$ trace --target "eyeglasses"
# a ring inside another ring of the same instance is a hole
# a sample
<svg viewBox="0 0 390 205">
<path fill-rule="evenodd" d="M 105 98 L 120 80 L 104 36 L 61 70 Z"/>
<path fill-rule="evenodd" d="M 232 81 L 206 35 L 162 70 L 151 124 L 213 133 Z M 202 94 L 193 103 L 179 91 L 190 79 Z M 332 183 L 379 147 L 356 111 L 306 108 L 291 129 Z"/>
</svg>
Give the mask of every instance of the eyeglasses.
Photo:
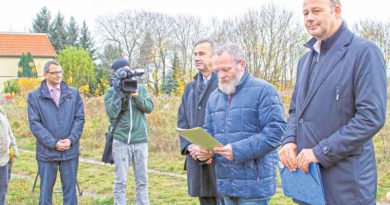
<svg viewBox="0 0 390 205">
<path fill-rule="evenodd" d="M 233 67 L 235 65 L 241 62 L 239 61 L 237 61 L 235 62 L 229 66 L 225 67 L 215 68 L 215 71 L 220 72 L 224 72 L 225 73 L 230 71 Z"/>
<path fill-rule="evenodd" d="M 64 71 L 60 70 L 58 71 L 46 72 L 52 75 L 63 74 L 63 72 Z"/>
</svg>

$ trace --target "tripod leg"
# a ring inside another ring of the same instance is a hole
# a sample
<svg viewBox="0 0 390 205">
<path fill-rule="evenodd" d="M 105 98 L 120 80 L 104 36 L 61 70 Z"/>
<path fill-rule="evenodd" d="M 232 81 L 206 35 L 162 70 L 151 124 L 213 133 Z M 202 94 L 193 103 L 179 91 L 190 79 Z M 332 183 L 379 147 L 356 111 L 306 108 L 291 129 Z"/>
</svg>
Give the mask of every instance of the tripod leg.
<svg viewBox="0 0 390 205">
<path fill-rule="evenodd" d="M 39 174 L 37 173 L 35 178 L 34 185 L 33 186 L 32 191 L 33 193 L 36 186 L 37 181 Z"/>
<path fill-rule="evenodd" d="M 83 191 L 81 190 L 79 185 L 78 180 L 76 180 L 76 184 L 79 194 L 79 196 L 82 196 L 83 195 Z"/>
</svg>

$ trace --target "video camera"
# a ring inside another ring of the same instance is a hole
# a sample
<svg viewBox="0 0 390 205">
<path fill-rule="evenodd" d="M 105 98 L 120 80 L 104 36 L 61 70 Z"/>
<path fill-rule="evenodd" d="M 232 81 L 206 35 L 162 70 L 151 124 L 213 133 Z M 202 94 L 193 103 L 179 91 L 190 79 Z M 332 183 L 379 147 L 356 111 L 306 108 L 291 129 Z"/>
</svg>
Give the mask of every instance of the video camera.
<svg viewBox="0 0 390 205">
<path fill-rule="evenodd" d="M 142 76 L 144 74 L 144 70 L 142 69 L 138 69 L 132 70 L 127 66 L 122 68 L 125 68 L 117 71 L 119 71 L 117 75 L 121 79 L 120 86 L 121 91 L 125 94 L 129 94 L 133 91 L 136 91 L 137 89 L 137 79 L 134 77 L 138 76 Z"/>
</svg>

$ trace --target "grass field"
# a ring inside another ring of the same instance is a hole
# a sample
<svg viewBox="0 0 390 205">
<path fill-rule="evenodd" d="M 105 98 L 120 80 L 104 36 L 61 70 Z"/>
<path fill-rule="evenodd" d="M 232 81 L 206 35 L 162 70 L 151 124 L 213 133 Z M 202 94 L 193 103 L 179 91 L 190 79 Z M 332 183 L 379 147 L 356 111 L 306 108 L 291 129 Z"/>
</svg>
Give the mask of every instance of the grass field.
<svg viewBox="0 0 390 205">
<path fill-rule="evenodd" d="M 149 195 L 151 204 L 181 204 L 185 205 L 198 204 L 196 198 L 192 198 L 187 195 L 187 184 L 183 167 L 184 157 L 180 156 L 178 136 L 175 132 L 177 109 L 180 101 L 180 97 L 161 97 L 154 99 L 155 107 L 153 114 L 148 115 L 149 139 Z M 81 142 L 82 159 L 89 159 L 92 163 L 81 160 L 78 172 L 78 181 L 84 195 L 79 198 L 79 204 L 86 204 L 100 205 L 113 203 L 112 187 L 113 181 L 113 166 L 96 164 L 100 159 L 104 144 L 104 136 L 108 122 L 105 113 L 102 98 L 85 98 L 84 103 L 86 118 L 86 122 Z M 13 169 L 14 174 L 10 182 L 8 198 L 8 204 L 32 204 L 38 204 L 39 181 L 35 191 L 31 192 L 36 174 L 37 167 L 35 157 L 35 140 L 28 128 L 26 103 L 24 99 L 17 99 L 2 105 L 6 111 L 14 132 L 17 137 L 17 144 L 21 150 L 20 155 L 14 164 Z M 378 167 L 378 200 L 383 202 L 385 193 L 390 191 L 390 147 L 389 126 L 387 122 L 385 128 L 374 138 L 376 147 Z M 279 188 L 277 193 L 271 200 L 271 205 L 284 205 L 293 204 L 290 199 L 284 197 Z M 128 195 L 129 204 L 135 204 L 135 199 L 133 174 L 130 172 L 128 183 Z M 54 204 L 62 204 L 61 184 L 58 178 L 54 192 Z M 287 109 L 288 97 L 283 98 Z"/>
</svg>

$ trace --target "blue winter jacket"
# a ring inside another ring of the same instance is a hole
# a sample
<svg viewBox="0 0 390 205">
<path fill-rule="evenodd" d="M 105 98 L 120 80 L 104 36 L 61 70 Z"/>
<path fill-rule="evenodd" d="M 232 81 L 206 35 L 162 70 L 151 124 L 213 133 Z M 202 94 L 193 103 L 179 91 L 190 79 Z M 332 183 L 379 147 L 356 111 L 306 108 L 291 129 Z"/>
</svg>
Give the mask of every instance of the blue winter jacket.
<svg viewBox="0 0 390 205">
<path fill-rule="evenodd" d="M 210 97 L 207 104 L 204 128 L 213 136 L 224 145 L 231 144 L 233 152 L 234 160 L 230 161 L 220 155 L 216 154 L 216 167 L 217 189 L 220 195 L 244 198 L 248 198 L 261 197 L 268 198 L 275 193 L 277 184 L 276 179 L 276 167 L 278 160 L 276 149 L 281 143 L 286 124 L 284 116 L 282 101 L 274 86 L 262 80 L 250 76 L 246 71 L 237 89 L 230 102 L 227 95 L 223 93 L 218 89 L 213 92 Z"/>
<path fill-rule="evenodd" d="M 68 85 L 62 82 L 60 86 L 61 92 L 59 106 L 58 108 L 51 97 L 45 79 L 41 84 L 39 88 L 28 94 L 28 111 L 29 125 L 32 132 L 36 139 L 36 158 L 40 161 L 59 161 L 72 159 L 78 157 L 80 153 L 79 148 L 79 140 L 83 131 L 84 121 L 83 103 L 78 91 L 74 88 L 69 87 Z M 71 140 L 71 147 L 65 151 L 57 151 L 55 148 L 57 142 L 61 139 L 65 139 L 68 138 Z"/>
</svg>

